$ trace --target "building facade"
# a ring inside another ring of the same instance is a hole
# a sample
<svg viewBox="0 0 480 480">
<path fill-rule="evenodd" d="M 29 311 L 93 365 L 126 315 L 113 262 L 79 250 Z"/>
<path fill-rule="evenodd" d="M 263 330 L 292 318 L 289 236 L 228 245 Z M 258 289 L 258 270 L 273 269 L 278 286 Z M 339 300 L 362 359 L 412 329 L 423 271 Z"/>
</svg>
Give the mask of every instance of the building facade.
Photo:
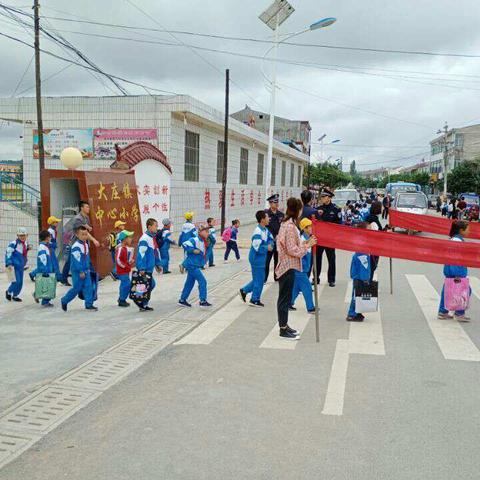
<svg viewBox="0 0 480 480">
<path fill-rule="evenodd" d="M 125 146 L 125 138 L 135 139 L 139 137 L 156 145 L 167 157 L 172 169 L 169 211 L 164 214 L 171 217 L 176 228 L 182 224 L 184 211 L 194 210 L 196 223 L 205 222 L 206 217 L 220 218 L 221 184 L 223 161 L 223 113 L 189 96 L 145 96 L 115 97 L 47 97 L 43 99 L 44 129 L 48 137 L 46 168 L 55 169 L 64 168 L 57 156 L 61 149 L 73 143 L 83 152 L 84 160 L 80 169 L 89 170 L 108 167 L 114 160 L 111 152 L 114 142 L 111 131 L 118 132 L 118 142 Z M 228 176 L 226 206 L 227 221 L 237 218 L 244 223 L 253 223 L 255 211 L 265 206 L 266 189 L 264 185 L 268 139 L 267 135 L 232 118 L 229 129 Z M 34 97 L 33 98 L 0 99 L 0 118 L 23 123 L 23 182 L 39 190 L 40 180 L 35 138 L 36 109 Z M 268 193 L 278 193 L 283 204 L 288 196 L 300 194 L 304 169 L 308 163 L 308 156 L 275 140 L 271 187 Z M 153 177 L 147 189 L 156 185 Z"/>
<path fill-rule="evenodd" d="M 277 116 L 275 116 L 274 131 L 274 138 L 282 143 L 295 145 L 302 152 L 306 154 L 310 154 L 311 142 L 311 127 L 308 121 L 291 120 Z M 252 110 L 247 104 L 244 109 L 232 114 L 233 118 L 247 125 L 268 135 L 269 131 L 270 115 L 266 113 Z"/>
<path fill-rule="evenodd" d="M 430 160 L 430 173 L 435 174 L 439 179 L 443 179 L 444 169 L 444 163 L 445 141 L 446 139 L 446 160 L 447 172 L 449 172 L 459 164 L 465 161 L 471 161 L 480 157 L 480 124 L 458 128 L 454 128 L 449 130 L 446 135 L 439 136 L 430 142 L 431 149 Z"/>
</svg>

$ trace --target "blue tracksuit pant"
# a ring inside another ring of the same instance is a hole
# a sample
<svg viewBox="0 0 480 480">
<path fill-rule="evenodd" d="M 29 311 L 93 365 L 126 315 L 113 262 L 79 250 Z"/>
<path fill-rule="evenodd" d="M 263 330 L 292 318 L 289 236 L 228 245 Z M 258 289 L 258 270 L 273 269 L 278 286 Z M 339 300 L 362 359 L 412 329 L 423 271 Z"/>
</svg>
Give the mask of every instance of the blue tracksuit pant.
<svg viewBox="0 0 480 480">
<path fill-rule="evenodd" d="M 355 312 L 356 307 L 355 296 L 355 291 L 353 287 L 352 290 L 352 297 L 348 312 L 348 316 L 350 317 L 354 317 L 356 314 L 356 310 Z"/>
<path fill-rule="evenodd" d="M 7 291 L 15 297 L 18 297 L 23 287 L 23 283 L 24 271 L 23 267 L 15 266 L 14 269 L 15 277 L 15 281 L 10 284 Z"/>
<path fill-rule="evenodd" d="M 185 301 L 187 300 L 194 286 L 196 280 L 198 283 L 199 293 L 199 297 L 200 301 L 207 301 L 207 282 L 200 268 L 187 269 L 187 277 L 181 295 L 180 300 Z"/>
<path fill-rule="evenodd" d="M 118 279 L 120 280 L 119 293 L 119 301 L 126 301 L 130 293 L 131 285 L 131 283 L 130 274 L 126 273 L 128 274 L 124 274 L 118 275 Z"/>
<path fill-rule="evenodd" d="M 252 280 L 241 289 L 246 293 L 252 293 L 251 301 L 259 301 L 263 290 L 265 273 L 265 265 L 261 266 L 251 266 L 252 272 Z"/>
<path fill-rule="evenodd" d="M 444 287 L 442 287 L 441 298 L 440 297 L 439 313 L 444 313 L 442 314 L 449 313 L 449 312 L 445 307 L 444 291 Z M 458 315 L 463 315 L 465 314 L 465 310 L 458 310 L 460 311 L 455 311 L 455 314 Z M 470 290 L 470 296 L 471 294 L 471 288 Z"/>
<path fill-rule="evenodd" d="M 209 266 L 213 266 L 214 264 L 214 249 L 213 245 L 209 245 L 207 249 L 206 256 L 208 263 Z"/>
<path fill-rule="evenodd" d="M 162 249 L 164 248 L 160 249 L 160 255 L 163 271 L 165 272 L 169 271 L 169 265 L 170 259 L 169 250 L 168 248 Z"/>
<path fill-rule="evenodd" d="M 292 294 L 292 299 L 291 303 L 293 306 L 300 292 L 302 293 L 304 298 L 307 310 L 312 310 L 315 308 L 314 304 L 311 284 L 308 277 L 308 272 L 302 272 L 295 270 L 295 275 L 294 286 Z"/>
<path fill-rule="evenodd" d="M 94 295 L 92 282 L 91 277 L 89 272 L 85 274 L 85 278 L 81 279 L 78 272 L 72 272 L 72 283 L 73 285 L 62 298 L 61 301 L 62 304 L 68 304 L 77 297 L 80 292 L 82 292 L 85 300 L 85 306 L 88 307 L 93 305 L 93 295 Z"/>
</svg>

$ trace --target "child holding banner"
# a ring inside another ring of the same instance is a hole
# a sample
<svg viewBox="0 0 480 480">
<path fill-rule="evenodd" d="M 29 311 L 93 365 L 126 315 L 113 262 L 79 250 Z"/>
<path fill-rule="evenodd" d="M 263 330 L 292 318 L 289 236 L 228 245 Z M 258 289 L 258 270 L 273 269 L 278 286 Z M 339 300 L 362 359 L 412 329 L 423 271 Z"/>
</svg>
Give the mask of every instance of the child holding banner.
<svg viewBox="0 0 480 480">
<path fill-rule="evenodd" d="M 445 265 L 443 272 L 446 279 L 444 287 L 442 289 L 438 317 L 440 319 L 455 319 L 461 322 L 469 322 L 470 318 L 465 315 L 465 309 L 454 311 L 454 316 L 450 315 L 449 310 L 446 308 L 450 303 L 445 301 L 445 297 L 450 297 L 449 292 L 445 291 L 448 284 L 447 279 L 455 279 L 456 283 L 464 283 L 466 290 L 466 299 L 465 304 L 468 305 L 468 300 L 470 296 L 471 292 L 468 282 L 468 271 L 467 267 L 461 266 Z M 469 224 L 465 221 L 453 221 L 450 231 L 451 241 L 464 242 L 464 237 L 469 235 Z M 456 304 L 459 304 L 458 299 L 453 298 L 451 301 Z M 461 279 L 467 279 L 462 282 Z"/>
</svg>

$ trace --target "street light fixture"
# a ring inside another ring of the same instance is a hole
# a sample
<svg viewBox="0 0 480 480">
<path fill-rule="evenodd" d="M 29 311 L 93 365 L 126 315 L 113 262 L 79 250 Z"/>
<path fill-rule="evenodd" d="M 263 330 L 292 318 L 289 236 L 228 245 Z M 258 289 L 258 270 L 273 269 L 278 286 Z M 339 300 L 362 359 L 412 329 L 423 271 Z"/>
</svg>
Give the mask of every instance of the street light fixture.
<svg viewBox="0 0 480 480">
<path fill-rule="evenodd" d="M 274 32 L 274 45 L 266 52 L 265 57 L 274 49 L 271 84 L 269 122 L 269 131 L 268 148 L 265 181 L 265 200 L 268 196 L 271 180 L 271 173 L 273 153 L 273 141 L 274 129 L 275 107 L 276 81 L 276 66 L 278 55 L 279 44 L 284 42 L 293 37 L 309 31 L 311 31 L 326 27 L 334 23 L 336 19 L 329 17 L 318 21 L 311 24 L 307 29 L 287 35 L 286 37 L 279 41 L 279 27 L 293 14 L 295 10 L 291 4 L 286 0 L 275 0 L 259 17 L 262 22 Z"/>
</svg>

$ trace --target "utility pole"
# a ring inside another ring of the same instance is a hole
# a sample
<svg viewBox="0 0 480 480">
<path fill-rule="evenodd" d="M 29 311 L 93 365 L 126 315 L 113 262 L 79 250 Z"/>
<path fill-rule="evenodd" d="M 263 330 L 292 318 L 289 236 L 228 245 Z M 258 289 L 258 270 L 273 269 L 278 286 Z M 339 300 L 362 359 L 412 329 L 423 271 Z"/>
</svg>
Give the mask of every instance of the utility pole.
<svg viewBox="0 0 480 480">
<path fill-rule="evenodd" d="M 448 174 L 447 169 L 447 163 L 448 145 L 447 141 L 448 133 L 448 124 L 446 121 L 443 129 L 444 133 L 444 150 L 443 154 L 444 176 L 444 188 L 443 193 L 446 199 L 447 191 L 447 178 Z"/>
<path fill-rule="evenodd" d="M 39 8 L 39 0 L 34 0 L 33 11 L 34 9 L 34 40 L 35 62 L 35 74 L 36 96 L 37 123 L 38 143 L 39 176 L 39 189 L 41 193 L 41 185 L 42 177 L 45 167 L 44 140 L 43 133 L 42 105 L 41 100 L 41 84 L 40 61 L 40 31 Z M 38 203 L 38 226 L 40 232 L 42 228 L 42 210 L 41 199 Z"/>
<path fill-rule="evenodd" d="M 226 206 L 226 192 L 227 178 L 228 156 L 229 125 L 229 86 L 230 82 L 229 73 L 229 69 L 226 69 L 225 101 L 225 114 L 224 137 L 223 167 L 222 176 L 222 191 L 221 214 L 221 232 L 222 234 L 225 228 Z"/>
</svg>

